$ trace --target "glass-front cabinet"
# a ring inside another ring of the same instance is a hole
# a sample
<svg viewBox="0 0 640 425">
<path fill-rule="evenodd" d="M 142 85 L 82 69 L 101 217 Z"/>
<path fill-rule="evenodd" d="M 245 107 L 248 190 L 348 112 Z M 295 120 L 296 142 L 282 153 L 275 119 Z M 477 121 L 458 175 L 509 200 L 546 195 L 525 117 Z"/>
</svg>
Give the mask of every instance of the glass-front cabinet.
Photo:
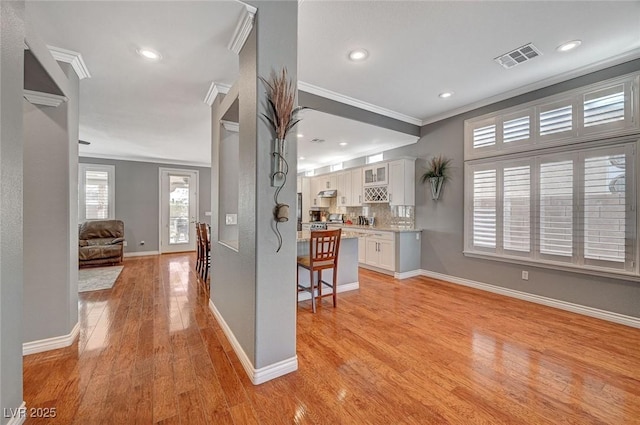
<svg viewBox="0 0 640 425">
<path fill-rule="evenodd" d="M 384 163 L 386 164 L 382 164 L 364 167 L 362 171 L 363 173 L 363 182 L 364 186 L 383 185 L 388 184 L 388 164 Z"/>
</svg>

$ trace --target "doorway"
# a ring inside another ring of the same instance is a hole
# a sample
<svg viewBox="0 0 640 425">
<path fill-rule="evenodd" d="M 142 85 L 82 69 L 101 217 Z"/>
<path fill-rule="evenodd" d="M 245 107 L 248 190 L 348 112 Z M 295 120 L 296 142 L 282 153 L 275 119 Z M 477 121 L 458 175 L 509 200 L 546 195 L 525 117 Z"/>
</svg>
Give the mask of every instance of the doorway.
<svg viewBox="0 0 640 425">
<path fill-rule="evenodd" d="M 160 168 L 160 230 L 160 253 L 166 253 L 192 251 L 196 250 L 196 235 L 195 224 L 198 220 L 198 190 L 199 172 L 195 170 Z"/>
</svg>

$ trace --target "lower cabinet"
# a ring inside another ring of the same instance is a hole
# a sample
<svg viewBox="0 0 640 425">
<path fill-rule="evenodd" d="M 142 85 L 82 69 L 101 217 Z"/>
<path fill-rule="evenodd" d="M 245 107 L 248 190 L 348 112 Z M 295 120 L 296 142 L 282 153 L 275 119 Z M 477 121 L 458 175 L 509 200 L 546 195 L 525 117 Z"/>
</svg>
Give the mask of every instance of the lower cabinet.
<svg viewBox="0 0 640 425">
<path fill-rule="evenodd" d="M 390 232 L 378 232 L 374 233 L 370 233 L 366 238 L 365 259 L 364 264 L 392 271 L 395 271 L 395 244 L 394 233 Z"/>
</svg>

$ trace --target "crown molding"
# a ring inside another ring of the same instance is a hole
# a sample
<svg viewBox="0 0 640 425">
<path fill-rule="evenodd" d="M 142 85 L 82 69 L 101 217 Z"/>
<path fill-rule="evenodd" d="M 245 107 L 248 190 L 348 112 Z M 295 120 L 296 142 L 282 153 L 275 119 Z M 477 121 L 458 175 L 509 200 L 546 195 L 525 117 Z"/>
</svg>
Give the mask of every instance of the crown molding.
<svg viewBox="0 0 640 425">
<path fill-rule="evenodd" d="M 47 45 L 48 48 L 55 60 L 63 62 L 70 64 L 76 73 L 80 80 L 87 78 L 91 78 L 90 73 L 80 53 L 58 47 L 52 46 Z"/>
<path fill-rule="evenodd" d="M 239 123 L 237 123 L 229 121 L 221 120 L 221 123 L 226 130 L 232 132 L 239 132 Z"/>
<path fill-rule="evenodd" d="M 556 84 L 607 68 L 640 58 L 640 48 L 593 63 L 543 80 L 484 99 L 428 118 L 423 121 L 421 125 L 427 125 L 436 122 L 461 114 L 511 98 Z"/>
<path fill-rule="evenodd" d="M 253 27 L 255 13 L 257 12 L 257 8 L 244 3 L 245 7 L 242 12 L 231 40 L 228 45 L 228 49 L 237 54 L 239 54 Z"/>
<path fill-rule="evenodd" d="M 34 91 L 23 89 L 23 95 L 26 100 L 33 104 L 44 106 L 49 106 L 56 107 L 68 100 L 67 97 L 48 93 Z"/>
<path fill-rule="evenodd" d="M 208 162 L 204 162 L 186 161 L 143 156 L 129 155 L 124 155 L 108 154 L 85 152 L 80 151 L 78 156 L 84 158 L 92 158 L 116 160 L 122 161 L 137 162 L 151 163 L 167 165 L 184 166 L 188 166 L 210 168 L 212 163 Z"/>
<path fill-rule="evenodd" d="M 298 81 L 298 90 L 299 90 L 352 106 L 391 118 L 419 126 L 423 124 L 423 120 L 384 108 L 353 98 L 301 81 Z"/>
<path fill-rule="evenodd" d="M 227 94 L 232 86 L 220 83 L 212 82 L 206 95 L 203 101 L 208 105 L 212 106 L 216 98 L 220 94 Z"/>
</svg>

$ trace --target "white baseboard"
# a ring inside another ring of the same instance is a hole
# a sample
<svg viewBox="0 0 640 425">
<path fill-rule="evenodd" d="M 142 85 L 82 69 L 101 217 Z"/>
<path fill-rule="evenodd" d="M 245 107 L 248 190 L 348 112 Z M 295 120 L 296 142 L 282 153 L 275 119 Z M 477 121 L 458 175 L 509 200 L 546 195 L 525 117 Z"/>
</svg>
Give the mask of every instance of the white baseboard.
<svg viewBox="0 0 640 425">
<path fill-rule="evenodd" d="M 10 418 L 6 425 L 22 425 L 26 420 L 27 413 L 26 404 L 24 400 L 19 407 L 15 409 L 11 409 L 7 408 L 6 411 L 3 407 L 3 418 Z"/>
<path fill-rule="evenodd" d="M 462 278 L 439 273 L 422 269 L 421 275 L 432 278 L 443 280 L 448 282 L 478 289 L 502 295 L 568 311 L 636 328 L 640 328 L 640 318 L 635 317 L 563 301 L 506 288 Z"/>
<path fill-rule="evenodd" d="M 125 252 L 124 255 L 125 258 L 130 257 L 149 256 L 155 255 L 159 255 L 159 251 L 141 251 L 139 252 Z"/>
<path fill-rule="evenodd" d="M 394 274 L 394 278 L 399 279 L 404 279 L 418 276 L 422 275 L 422 270 L 418 269 L 417 270 L 413 270 L 405 272 L 395 272 Z"/>
<path fill-rule="evenodd" d="M 221 327 L 233 349 L 240 361 L 245 371 L 253 384 L 257 385 L 287 374 L 298 369 L 298 365 L 297 356 L 295 356 L 262 368 L 255 369 L 252 363 L 235 337 L 233 333 L 211 299 L 209 301 L 209 308 Z"/>
<path fill-rule="evenodd" d="M 345 292 L 359 289 L 359 282 L 357 281 L 355 282 L 344 284 L 340 284 L 336 287 L 338 288 L 337 293 Z M 298 293 L 298 301 L 303 301 L 308 300 L 312 297 L 311 296 L 310 292 L 302 292 Z"/>
<path fill-rule="evenodd" d="M 73 344 L 80 331 L 80 325 L 78 321 L 69 334 L 61 336 L 39 340 L 23 343 L 23 355 L 28 355 L 61 348 L 67 347 Z"/>
</svg>

